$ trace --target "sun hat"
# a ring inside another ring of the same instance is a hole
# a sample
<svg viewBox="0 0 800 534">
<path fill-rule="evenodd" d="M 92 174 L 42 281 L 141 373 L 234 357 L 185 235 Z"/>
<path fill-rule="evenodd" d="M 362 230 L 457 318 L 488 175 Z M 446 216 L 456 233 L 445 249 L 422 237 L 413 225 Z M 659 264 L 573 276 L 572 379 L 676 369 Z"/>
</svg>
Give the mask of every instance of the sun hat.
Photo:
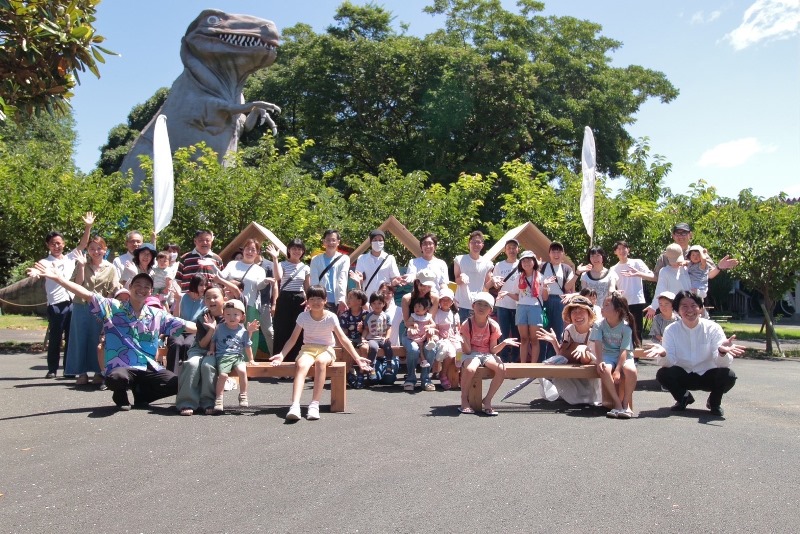
<svg viewBox="0 0 800 534">
<path fill-rule="evenodd" d="M 232 308 L 237 310 L 243 313 L 247 313 L 246 312 L 244 304 L 241 300 L 233 299 L 226 302 L 224 306 L 224 309 Z"/>
<path fill-rule="evenodd" d="M 666 298 L 670 300 L 670 301 L 674 301 L 675 297 L 675 293 L 674 293 L 670 291 L 663 291 L 658 295 L 658 299 L 662 298 Z"/>
<path fill-rule="evenodd" d="M 163 305 L 157 296 L 150 296 L 145 299 L 144 304 L 147 306 L 156 308 L 163 309 Z"/>
<path fill-rule="evenodd" d="M 436 285 L 436 276 L 434 272 L 430 269 L 423 269 L 417 273 L 416 279 L 419 281 L 421 285 L 425 285 L 434 288 Z"/>
<path fill-rule="evenodd" d="M 493 308 L 495 303 L 494 298 L 490 293 L 481 291 L 475 294 L 473 301 L 473 304 L 480 302 L 484 302 Z"/>
<path fill-rule="evenodd" d="M 591 302 L 588 298 L 581 296 L 574 296 L 566 303 L 562 311 L 562 318 L 565 323 L 571 323 L 570 316 L 571 310 L 577 308 L 586 309 L 592 322 L 596 319 L 593 306 Z"/>
<path fill-rule="evenodd" d="M 674 243 L 669 245 L 666 249 L 664 253 L 669 260 L 673 262 L 677 261 L 683 257 L 683 250 L 680 245 Z"/>
<path fill-rule="evenodd" d="M 453 291 L 448 287 L 439 290 L 439 296 L 440 300 L 444 298 L 449 298 L 454 301 L 455 296 Z"/>
<path fill-rule="evenodd" d="M 534 252 L 529 250 L 525 250 L 527 251 L 523 251 L 518 257 L 518 260 L 522 261 L 520 260 L 527 258 L 531 258 L 536 259 Z"/>
<path fill-rule="evenodd" d="M 372 230 L 369 234 L 369 238 L 371 242 L 374 238 L 379 236 L 385 239 L 385 234 L 382 230 L 378 229 L 374 229 L 376 230 Z"/>
</svg>

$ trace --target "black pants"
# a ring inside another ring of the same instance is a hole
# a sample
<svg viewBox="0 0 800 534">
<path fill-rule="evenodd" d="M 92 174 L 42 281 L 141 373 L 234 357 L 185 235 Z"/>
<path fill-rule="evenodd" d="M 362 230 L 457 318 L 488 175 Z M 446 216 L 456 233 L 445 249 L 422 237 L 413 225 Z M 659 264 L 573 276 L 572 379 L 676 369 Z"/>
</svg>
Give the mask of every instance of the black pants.
<svg viewBox="0 0 800 534">
<path fill-rule="evenodd" d="M 281 291 L 277 298 L 275 314 L 273 319 L 274 337 L 274 348 L 276 352 L 281 352 L 284 356 L 284 361 L 295 361 L 302 344 L 303 336 L 301 335 L 294 347 L 284 346 L 290 337 L 296 325 L 297 318 L 304 309 L 305 295 L 304 291 Z"/>
<path fill-rule="evenodd" d="M 114 369 L 106 376 L 105 383 L 109 390 L 114 391 L 113 400 L 119 406 L 130 404 L 127 397 L 127 390 L 132 389 L 134 398 L 134 405 L 146 405 L 156 400 L 178 394 L 178 376 L 166 369 L 158 371 L 149 366 L 146 370 L 119 367 Z"/>
<path fill-rule="evenodd" d="M 63 337 L 65 343 L 64 350 L 64 362 L 63 366 L 66 370 L 66 358 L 68 345 L 72 305 L 72 301 L 64 301 L 51 305 L 47 309 L 48 315 L 49 337 L 47 355 L 48 373 L 54 373 L 58 370 L 60 358 L 61 342 Z"/>
<path fill-rule="evenodd" d="M 629 309 L 631 313 L 634 318 L 634 322 L 636 326 L 636 331 L 638 335 L 640 342 L 645 336 L 643 332 L 643 322 L 644 310 L 647 306 L 647 304 L 643 303 L 641 304 L 633 304 L 629 305 Z M 641 342 L 640 344 L 636 346 L 641 346 Z"/>
<path fill-rule="evenodd" d="M 723 394 L 728 392 L 735 384 L 737 378 L 733 370 L 726 368 L 713 368 L 702 374 L 691 373 L 677 366 L 659 368 L 656 377 L 658 382 L 672 394 L 676 401 L 682 399 L 687 390 L 699 390 L 711 392 L 708 401 L 712 407 L 720 407 Z"/>
</svg>

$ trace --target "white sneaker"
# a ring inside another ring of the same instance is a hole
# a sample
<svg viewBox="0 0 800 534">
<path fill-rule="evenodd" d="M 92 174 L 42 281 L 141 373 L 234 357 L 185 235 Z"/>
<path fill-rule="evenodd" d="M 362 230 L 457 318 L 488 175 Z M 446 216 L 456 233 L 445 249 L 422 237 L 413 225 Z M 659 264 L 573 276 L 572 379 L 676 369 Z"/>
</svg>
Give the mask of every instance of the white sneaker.
<svg viewBox="0 0 800 534">
<path fill-rule="evenodd" d="M 319 406 L 316 402 L 309 405 L 307 415 L 307 420 L 320 420 Z"/>
<path fill-rule="evenodd" d="M 430 341 L 426 343 L 425 348 L 427 350 L 433 350 L 436 348 L 436 344 L 434 341 Z"/>
<path fill-rule="evenodd" d="M 301 419 L 301 413 L 299 403 L 291 405 L 286 417 L 286 420 L 292 421 L 296 421 Z"/>
<path fill-rule="evenodd" d="M 431 365 L 427 360 L 423 359 L 419 364 L 420 368 L 427 368 L 431 366 Z"/>
<path fill-rule="evenodd" d="M 619 417 L 619 413 L 625 410 L 615 409 L 611 409 L 608 413 L 607 411 L 606 417 L 615 419 Z"/>
</svg>

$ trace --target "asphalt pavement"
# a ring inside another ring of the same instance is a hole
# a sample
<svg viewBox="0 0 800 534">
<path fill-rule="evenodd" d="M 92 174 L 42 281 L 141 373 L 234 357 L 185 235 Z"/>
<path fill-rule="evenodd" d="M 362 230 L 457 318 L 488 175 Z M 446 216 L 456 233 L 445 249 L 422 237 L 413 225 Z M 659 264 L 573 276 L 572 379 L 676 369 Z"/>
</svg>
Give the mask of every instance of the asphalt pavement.
<svg viewBox="0 0 800 534">
<path fill-rule="evenodd" d="M 606 419 L 601 410 L 540 400 L 536 382 L 506 402 L 496 402 L 500 417 L 458 414 L 459 391 L 403 392 L 400 385 L 369 390 L 348 390 L 348 412 L 329 413 L 325 391 L 321 421 L 284 422 L 291 386 L 289 381 L 264 380 L 250 384 L 250 409 L 235 408 L 235 394 L 226 394 L 227 415 L 181 417 L 174 412 L 169 398 L 148 408 L 118 413 L 109 394 L 90 387 L 77 388 L 72 379 L 47 380 L 44 354 L 0 354 L 0 446 L 0 532 L 172 533 L 191 532 L 618 532 L 797 532 L 800 513 L 795 501 L 800 478 L 796 454 L 800 428 L 800 362 L 793 360 L 735 360 L 738 384 L 724 399 L 725 418 L 712 417 L 705 408 L 705 393 L 685 413 L 670 412 L 671 397 L 656 385 L 654 364 L 643 361 L 633 405 L 639 417 L 627 421 Z M 519 381 L 506 381 L 498 398 Z M 310 397 L 310 381 L 303 396 L 304 409 Z"/>
</svg>

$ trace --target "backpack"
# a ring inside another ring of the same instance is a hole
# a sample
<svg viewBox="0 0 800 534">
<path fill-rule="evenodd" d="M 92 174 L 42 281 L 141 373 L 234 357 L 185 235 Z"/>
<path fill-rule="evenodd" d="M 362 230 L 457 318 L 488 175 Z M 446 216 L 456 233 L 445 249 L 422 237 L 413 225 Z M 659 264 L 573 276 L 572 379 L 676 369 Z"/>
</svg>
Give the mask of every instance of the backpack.
<svg viewBox="0 0 800 534">
<path fill-rule="evenodd" d="M 374 370 L 375 378 L 371 378 L 370 381 L 372 385 L 391 385 L 396 382 L 398 373 L 400 368 L 399 356 L 394 356 L 392 357 L 383 357 L 376 358 L 374 365 Z"/>
</svg>

